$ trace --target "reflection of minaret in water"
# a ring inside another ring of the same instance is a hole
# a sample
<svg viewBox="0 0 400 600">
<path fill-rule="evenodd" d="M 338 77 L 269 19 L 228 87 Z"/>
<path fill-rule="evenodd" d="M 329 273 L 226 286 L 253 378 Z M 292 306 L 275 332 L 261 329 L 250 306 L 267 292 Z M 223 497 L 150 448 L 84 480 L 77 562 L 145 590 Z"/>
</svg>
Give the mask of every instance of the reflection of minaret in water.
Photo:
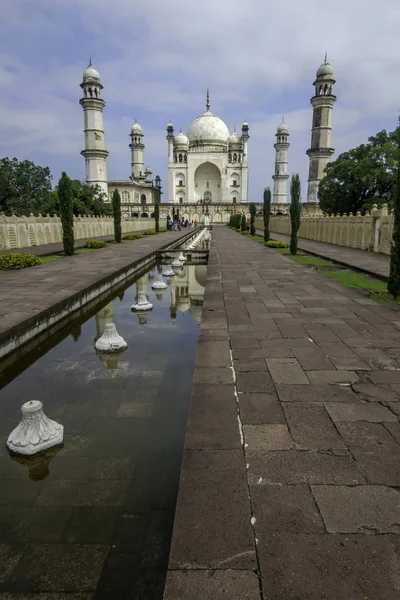
<svg viewBox="0 0 400 600">
<path fill-rule="evenodd" d="M 105 306 L 95 315 L 96 329 L 96 333 L 95 342 L 103 335 L 106 323 L 112 323 L 113 317 L 113 310 L 112 301 Z"/>
</svg>

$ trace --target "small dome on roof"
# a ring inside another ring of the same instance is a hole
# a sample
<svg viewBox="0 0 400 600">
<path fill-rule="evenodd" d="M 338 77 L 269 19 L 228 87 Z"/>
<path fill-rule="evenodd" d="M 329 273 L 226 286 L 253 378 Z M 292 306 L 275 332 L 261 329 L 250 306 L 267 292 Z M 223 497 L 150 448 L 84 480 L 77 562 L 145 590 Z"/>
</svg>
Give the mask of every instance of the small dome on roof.
<svg viewBox="0 0 400 600">
<path fill-rule="evenodd" d="M 83 74 L 83 81 L 86 82 L 91 81 L 95 81 L 99 82 L 100 80 L 100 76 L 97 70 L 90 64 L 89 65 L 84 71 Z"/>
<path fill-rule="evenodd" d="M 288 127 L 286 123 L 283 122 L 278 125 L 277 132 L 282 134 L 287 133 L 288 133 Z"/>
<path fill-rule="evenodd" d="M 175 136 L 175 144 L 178 145 L 183 145 L 187 146 L 187 145 L 189 142 L 188 137 L 181 132 Z"/>
<path fill-rule="evenodd" d="M 333 76 L 333 69 L 331 65 L 325 60 L 321 65 L 317 71 L 316 75 L 317 79 L 318 77 L 327 76 Z"/>
<path fill-rule="evenodd" d="M 142 134 L 142 128 L 136 121 L 132 126 L 131 131 L 132 133 L 141 134 Z"/>
<path fill-rule="evenodd" d="M 241 142 L 241 137 L 235 130 L 234 133 L 231 134 L 228 139 L 228 143 L 231 144 L 240 144 Z"/>
</svg>

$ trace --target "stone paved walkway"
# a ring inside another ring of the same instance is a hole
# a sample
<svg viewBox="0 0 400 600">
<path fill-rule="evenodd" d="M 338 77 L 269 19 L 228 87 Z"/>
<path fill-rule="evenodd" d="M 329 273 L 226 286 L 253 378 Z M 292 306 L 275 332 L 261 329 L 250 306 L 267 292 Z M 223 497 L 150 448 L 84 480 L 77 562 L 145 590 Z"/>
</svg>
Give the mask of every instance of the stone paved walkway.
<svg viewBox="0 0 400 600">
<path fill-rule="evenodd" d="M 38 266 L 8 273 L 0 274 L 0 337 L 12 327 L 23 326 L 24 322 L 54 306 L 59 302 L 70 298 L 85 289 L 108 277 L 119 271 L 122 271 L 135 262 L 189 232 L 185 231 L 180 233 L 176 232 L 166 232 L 133 241 L 115 245 L 95 251 L 68 257 Z"/>
<path fill-rule="evenodd" d="M 336 245 L 307 239 L 299 238 L 298 243 L 299 249 L 315 254 L 324 258 L 330 259 L 380 278 L 386 280 L 389 274 L 390 260 L 389 255 L 379 253 L 369 252 L 363 250 Z M 290 243 L 290 236 L 271 232 L 271 238 Z M 262 231 L 256 231 L 262 235 Z"/>
<path fill-rule="evenodd" d="M 214 227 L 180 486 L 165 596 L 165 600 L 343 600 L 394 600 L 400 597 L 400 344 L 399 317 L 395 312 L 228 229 Z"/>
</svg>

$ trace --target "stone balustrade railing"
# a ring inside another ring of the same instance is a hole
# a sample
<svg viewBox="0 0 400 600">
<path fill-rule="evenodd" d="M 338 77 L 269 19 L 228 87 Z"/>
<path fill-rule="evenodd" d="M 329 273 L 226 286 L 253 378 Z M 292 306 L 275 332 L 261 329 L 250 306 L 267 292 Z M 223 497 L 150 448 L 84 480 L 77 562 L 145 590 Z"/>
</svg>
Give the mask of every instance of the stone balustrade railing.
<svg viewBox="0 0 400 600">
<path fill-rule="evenodd" d="M 372 251 L 389 255 L 393 228 L 393 214 L 389 214 L 386 204 L 380 209 L 375 205 L 370 213 L 345 216 L 330 215 L 302 216 L 298 234 L 299 238 L 319 241 L 349 247 Z M 290 235 L 291 225 L 289 216 L 271 216 L 270 223 L 270 232 Z M 263 219 L 256 219 L 256 228 L 263 229 Z"/>
<path fill-rule="evenodd" d="M 62 241 L 62 230 L 61 221 L 58 216 L 25 216 L 21 217 L 0 215 L 0 250 L 29 247 L 60 242 Z M 74 221 L 74 227 L 75 239 L 92 238 L 113 235 L 114 227 L 112 217 L 76 217 Z M 148 218 L 140 218 L 136 219 L 122 219 L 122 234 L 138 232 L 155 228 L 155 220 Z M 166 219 L 160 219 L 160 227 L 165 227 Z"/>
</svg>

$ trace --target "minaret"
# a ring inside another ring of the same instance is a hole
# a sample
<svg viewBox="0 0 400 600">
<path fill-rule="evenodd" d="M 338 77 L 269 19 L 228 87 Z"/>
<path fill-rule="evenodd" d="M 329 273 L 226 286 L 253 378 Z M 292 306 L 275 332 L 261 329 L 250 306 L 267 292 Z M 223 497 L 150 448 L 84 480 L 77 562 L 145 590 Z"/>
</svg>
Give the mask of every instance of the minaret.
<svg viewBox="0 0 400 600">
<path fill-rule="evenodd" d="M 85 157 L 86 175 L 86 182 L 90 185 L 98 185 L 106 195 L 108 200 L 108 190 L 106 166 L 106 160 L 108 153 L 104 148 L 104 138 L 103 111 L 105 103 L 101 96 L 101 91 L 103 87 L 100 81 L 99 73 L 93 68 L 90 60 L 89 65 L 85 70 L 83 74 L 83 79 L 80 85 L 83 91 L 83 97 L 79 100 L 84 112 L 85 149 L 80 153 Z"/>
<path fill-rule="evenodd" d="M 331 147 L 332 119 L 332 111 L 336 98 L 332 92 L 335 81 L 333 77 L 333 70 L 331 66 L 327 61 L 327 54 L 323 63 L 318 69 L 314 83 L 315 89 L 315 95 L 311 98 L 311 102 L 313 109 L 313 120 L 312 129 L 311 146 L 307 153 L 310 159 L 307 200 L 308 203 L 318 203 L 318 190 L 319 182 L 324 176 L 324 171 L 334 151 Z"/>
<path fill-rule="evenodd" d="M 289 176 L 287 172 L 288 166 L 288 150 L 290 146 L 288 140 L 289 134 L 287 125 L 282 117 L 282 123 L 278 126 L 276 136 L 277 140 L 274 146 L 276 151 L 275 166 L 275 172 L 273 176 L 274 184 L 273 197 L 272 204 L 282 204 L 287 203 L 287 184 Z"/>
<path fill-rule="evenodd" d="M 168 201 L 173 203 L 175 190 L 174 185 L 175 181 L 174 180 L 174 129 L 173 125 L 170 120 L 167 126 L 167 134 L 166 138 L 168 142 Z"/>
<path fill-rule="evenodd" d="M 145 177 L 144 168 L 143 151 L 145 147 L 143 143 L 143 134 L 141 126 L 140 126 L 135 119 L 135 122 L 132 127 L 130 136 L 131 138 L 131 143 L 129 146 L 131 150 L 131 172 L 133 181 L 144 181 Z"/>
<path fill-rule="evenodd" d="M 242 169 L 242 202 L 248 202 L 248 144 L 249 136 L 249 126 L 246 120 L 242 123 L 242 132 L 241 139 L 243 143 Z"/>
</svg>

